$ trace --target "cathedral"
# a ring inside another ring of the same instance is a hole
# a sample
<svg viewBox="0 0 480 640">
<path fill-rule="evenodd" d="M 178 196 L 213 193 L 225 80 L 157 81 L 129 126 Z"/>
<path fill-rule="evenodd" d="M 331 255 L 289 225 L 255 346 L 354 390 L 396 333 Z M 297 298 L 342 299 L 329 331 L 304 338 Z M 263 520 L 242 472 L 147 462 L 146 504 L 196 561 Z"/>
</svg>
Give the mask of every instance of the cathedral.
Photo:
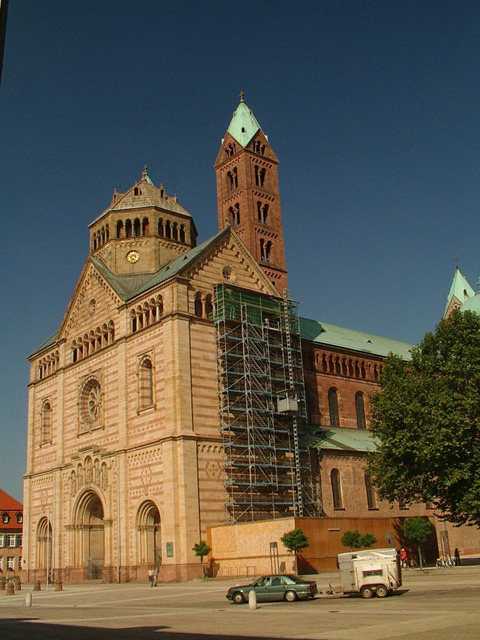
<svg viewBox="0 0 480 640">
<path fill-rule="evenodd" d="M 27 581 L 50 573 L 64 581 L 88 579 L 123 581 L 145 579 L 148 569 L 157 565 L 161 582 L 199 577 L 201 568 L 192 548 L 215 527 L 296 518 L 358 522 L 372 518 L 384 523 L 381 535 L 389 533 L 393 518 L 430 514 L 427 507 L 384 504 L 378 500 L 364 469 L 366 452 L 373 446 L 369 433 L 369 393 L 377 387 L 384 357 L 392 351 L 408 360 L 411 345 L 299 317 L 297 306 L 289 297 L 276 155 L 264 131 L 242 97 L 222 141 L 215 163 L 217 182 L 218 234 L 199 244 L 193 216 L 162 185 L 155 187 L 145 167 L 139 180 L 124 193 L 114 192 L 110 205 L 89 225 L 89 254 L 58 330 L 30 356 L 27 469 L 24 478 L 24 556 Z M 455 542 L 463 550 L 480 549 L 480 539 L 473 544 Z"/>
</svg>

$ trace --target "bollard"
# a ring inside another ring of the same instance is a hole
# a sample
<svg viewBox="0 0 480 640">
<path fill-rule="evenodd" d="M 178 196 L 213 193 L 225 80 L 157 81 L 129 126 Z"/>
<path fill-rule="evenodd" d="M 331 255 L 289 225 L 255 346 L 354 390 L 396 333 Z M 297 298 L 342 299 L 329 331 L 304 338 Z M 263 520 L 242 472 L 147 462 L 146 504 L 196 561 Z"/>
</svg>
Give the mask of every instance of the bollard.
<svg viewBox="0 0 480 640">
<path fill-rule="evenodd" d="M 249 593 L 248 598 L 249 610 L 253 610 L 257 609 L 257 598 L 256 593 L 254 589 L 252 589 Z"/>
<path fill-rule="evenodd" d="M 34 583 L 34 587 L 33 590 L 36 591 L 41 591 L 41 584 L 40 580 L 36 580 Z"/>
<path fill-rule="evenodd" d="M 15 591 L 14 588 L 14 584 L 12 580 L 8 580 L 7 582 L 6 593 L 7 596 L 12 595 L 14 595 Z"/>
<path fill-rule="evenodd" d="M 27 592 L 26 597 L 25 604 L 27 607 L 31 607 L 32 605 L 32 594 L 29 592 Z"/>
<path fill-rule="evenodd" d="M 63 586 L 61 581 L 59 580 L 55 582 L 54 586 L 54 590 L 57 591 L 61 591 L 63 590 Z"/>
</svg>

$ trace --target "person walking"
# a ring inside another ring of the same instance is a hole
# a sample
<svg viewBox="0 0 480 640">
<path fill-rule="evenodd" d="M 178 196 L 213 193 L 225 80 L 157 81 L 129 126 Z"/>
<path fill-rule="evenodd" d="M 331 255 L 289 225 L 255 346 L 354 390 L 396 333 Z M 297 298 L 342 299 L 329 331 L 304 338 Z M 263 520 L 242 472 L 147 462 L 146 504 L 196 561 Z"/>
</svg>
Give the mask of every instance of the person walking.
<svg viewBox="0 0 480 640">
<path fill-rule="evenodd" d="M 454 553 L 454 558 L 455 566 L 460 566 L 461 563 L 460 558 L 460 553 L 458 548 L 455 548 Z"/>
<path fill-rule="evenodd" d="M 154 571 L 151 567 L 148 571 L 148 579 L 150 583 L 150 586 L 153 587 L 154 585 Z"/>
<path fill-rule="evenodd" d="M 408 567 L 408 555 L 405 549 L 403 548 L 402 548 L 400 553 L 400 557 L 402 566 L 402 568 L 407 569 Z"/>
</svg>

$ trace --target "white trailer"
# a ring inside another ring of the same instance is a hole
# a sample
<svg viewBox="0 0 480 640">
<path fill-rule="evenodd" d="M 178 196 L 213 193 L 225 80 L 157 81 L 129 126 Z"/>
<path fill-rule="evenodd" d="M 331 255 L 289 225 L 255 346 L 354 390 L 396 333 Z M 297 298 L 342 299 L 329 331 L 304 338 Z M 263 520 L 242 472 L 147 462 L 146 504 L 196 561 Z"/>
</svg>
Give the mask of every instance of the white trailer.
<svg viewBox="0 0 480 640">
<path fill-rule="evenodd" d="M 344 594 L 360 593 L 363 598 L 371 598 L 375 595 L 379 597 L 385 597 L 402 585 L 402 577 L 400 559 L 396 549 L 370 549 L 338 554 L 338 563 L 342 583 L 341 590 Z"/>
</svg>

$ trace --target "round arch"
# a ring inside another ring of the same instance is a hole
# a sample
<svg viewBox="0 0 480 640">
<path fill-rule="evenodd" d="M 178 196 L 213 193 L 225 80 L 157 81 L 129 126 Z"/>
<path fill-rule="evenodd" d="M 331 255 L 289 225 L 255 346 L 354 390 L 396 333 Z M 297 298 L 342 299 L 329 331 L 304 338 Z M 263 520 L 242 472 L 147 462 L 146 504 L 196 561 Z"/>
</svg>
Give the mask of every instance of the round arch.
<svg viewBox="0 0 480 640">
<path fill-rule="evenodd" d="M 42 517 L 39 522 L 37 527 L 36 542 L 36 569 L 44 569 L 46 572 L 52 569 L 52 527 L 48 517 Z"/>
<path fill-rule="evenodd" d="M 104 507 L 100 497 L 93 489 L 89 489 L 80 494 L 77 500 L 74 510 L 74 519 L 75 541 L 74 545 L 76 552 L 76 565 L 86 567 L 87 571 L 87 576 L 90 580 L 101 576 L 104 565 L 105 548 L 104 531 Z"/>
<path fill-rule="evenodd" d="M 161 539 L 161 521 L 159 509 L 152 500 L 147 500 L 142 502 L 137 511 L 136 525 L 138 541 L 137 548 L 137 563 L 140 565 L 151 565 L 160 566 L 162 558 L 161 553 L 162 546 Z"/>
</svg>

